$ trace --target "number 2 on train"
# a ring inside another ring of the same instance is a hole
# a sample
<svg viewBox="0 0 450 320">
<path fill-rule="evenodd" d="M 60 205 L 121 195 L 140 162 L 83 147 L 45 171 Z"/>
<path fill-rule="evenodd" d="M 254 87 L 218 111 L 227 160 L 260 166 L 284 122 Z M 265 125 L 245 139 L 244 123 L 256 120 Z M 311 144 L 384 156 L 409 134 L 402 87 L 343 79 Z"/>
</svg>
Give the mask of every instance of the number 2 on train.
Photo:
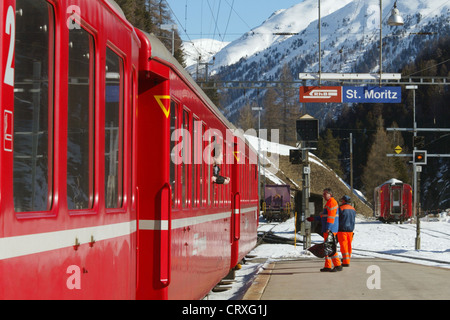
<svg viewBox="0 0 450 320">
<path fill-rule="evenodd" d="M 15 15 L 13 7 L 9 6 L 7 13 L 5 30 L 8 35 L 10 35 L 10 43 L 4 79 L 4 83 L 11 86 L 14 86 L 14 69 L 12 66 L 14 54 L 15 44 Z"/>
</svg>

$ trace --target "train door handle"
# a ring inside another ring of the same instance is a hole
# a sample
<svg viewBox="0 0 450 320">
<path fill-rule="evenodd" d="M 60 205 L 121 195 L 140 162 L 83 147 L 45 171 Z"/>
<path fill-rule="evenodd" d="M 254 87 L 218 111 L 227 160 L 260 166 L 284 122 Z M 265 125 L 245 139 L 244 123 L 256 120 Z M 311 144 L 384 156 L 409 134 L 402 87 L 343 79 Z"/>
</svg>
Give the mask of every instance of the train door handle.
<svg viewBox="0 0 450 320">
<path fill-rule="evenodd" d="M 171 193 L 172 195 L 170 183 L 166 183 L 161 190 L 161 216 L 160 218 L 163 226 L 160 231 L 160 283 L 167 287 L 170 283 L 171 275 Z M 167 200 L 165 200 L 165 194 L 167 194 Z M 163 223 L 167 221 L 167 224 Z"/>
<path fill-rule="evenodd" d="M 241 194 L 237 193 L 234 196 L 234 200 L 233 217 L 232 221 L 234 221 L 234 240 L 236 241 L 240 239 L 240 195 Z"/>
</svg>

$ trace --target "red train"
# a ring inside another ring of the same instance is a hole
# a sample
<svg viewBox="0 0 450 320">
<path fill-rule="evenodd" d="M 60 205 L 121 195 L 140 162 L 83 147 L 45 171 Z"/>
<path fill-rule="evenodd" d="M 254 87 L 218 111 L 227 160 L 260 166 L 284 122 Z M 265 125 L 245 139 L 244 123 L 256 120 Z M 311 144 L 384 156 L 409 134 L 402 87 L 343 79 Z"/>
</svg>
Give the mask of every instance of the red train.
<svg viewBox="0 0 450 320">
<path fill-rule="evenodd" d="M 255 246 L 259 211 L 258 204 L 256 154 L 238 135 L 229 134 L 233 127 L 157 39 L 134 28 L 113 0 L 3 0 L 0 5 L 0 61 L 1 139 L 0 164 L 0 299 L 201 299 Z M 231 177 L 229 185 L 218 185 L 211 182 L 213 157 L 223 157 L 220 174 Z"/>
<path fill-rule="evenodd" d="M 412 217 L 412 186 L 396 179 L 392 179 L 385 182 L 374 190 L 374 216 L 383 222 L 402 222 L 407 220 Z"/>
</svg>

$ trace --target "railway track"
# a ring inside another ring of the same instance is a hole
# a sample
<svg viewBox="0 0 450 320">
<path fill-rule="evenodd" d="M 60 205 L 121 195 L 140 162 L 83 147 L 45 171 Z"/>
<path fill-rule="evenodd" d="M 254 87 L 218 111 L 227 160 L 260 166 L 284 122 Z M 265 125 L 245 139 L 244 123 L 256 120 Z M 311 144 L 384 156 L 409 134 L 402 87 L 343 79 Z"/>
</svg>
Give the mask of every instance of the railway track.
<svg viewBox="0 0 450 320">
<path fill-rule="evenodd" d="M 442 237 L 442 235 L 446 237 L 446 238 L 450 238 L 450 234 L 440 231 L 436 230 L 432 230 L 422 227 L 421 226 L 420 231 L 421 233 L 433 237 Z M 416 226 L 412 224 L 411 223 L 410 227 L 406 225 L 399 225 L 398 227 L 402 229 L 414 231 L 415 233 L 416 229 Z"/>
<path fill-rule="evenodd" d="M 450 265 L 449 261 L 433 259 L 428 258 L 424 257 L 417 257 L 395 253 L 354 248 L 353 249 L 353 253 L 364 256 L 372 256 L 375 254 L 382 256 L 403 258 L 420 261 L 437 263 L 446 265 Z M 272 232 L 273 228 L 279 224 L 275 224 L 273 227 L 266 231 L 259 231 L 258 237 L 257 246 L 264 243 L 271 244 L 289 244 L 294 245 L 294 239 L 287 238 L 276 235 Z M 297 239 L 296 244 L 303 244 L 303 241 Z M 438 231 L 426 230 L 429 231 L 436 232 Z M 316 244 L 315 242 L 311 244 Z"/>
</svg>

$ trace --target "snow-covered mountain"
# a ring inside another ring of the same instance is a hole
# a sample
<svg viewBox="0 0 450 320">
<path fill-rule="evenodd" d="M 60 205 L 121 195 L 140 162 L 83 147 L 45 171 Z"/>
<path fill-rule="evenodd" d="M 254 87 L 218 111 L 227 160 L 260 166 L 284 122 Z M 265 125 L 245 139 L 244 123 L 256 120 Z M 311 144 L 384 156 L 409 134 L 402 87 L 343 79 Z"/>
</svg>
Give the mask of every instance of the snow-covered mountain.
<svg viewBox="0 0 450 320">
<path fill-rule="evenodd" d="M 196 39 L 191 41 L 182 43 L 182 48 L 185 54 L 186 60 L 186 65 L 189 70 L 193 69 L 192 66 L 196 66 L 200 57 L 200 62 L 209 62 L 212 58 L 216 54 L 229 44 L 229 42 L 222 42 L 217 40 L 211 39 Z"/>
<path fill-rule="evenodd" d="M 217 70 L 221 67 L 231 65 L 237 62 L 242 58 L 250 57 L 274 45 L 276 46 L 292 36 L 280 34 L 293 33 L 298 33 L 307 28 L 310 23 L 318 19 L 318 4 L 317 0 L 307 0 L 287 9 L 281 9 L 275 12 L 258 27 L 251 30 L 232 43 L 221 51 L 216 54 L 216 59 L 213 71 Z M 331 1 L 321 1 L 321 16 L 325 16 L 330 14 L 341 8 L 353 0 L 333 0 Z"/>
<path fill-rule="evenodd" d="M 306 0 L 290 8 L 277 11 L 259 26 L 226 46 L 216 54 L 214 64 L 209 68 L 210 74 L 222 80 L 259 81 L 279 81 L 281 67 L 288 64 L 295 81 L 299 72 L 318 72 L 318 0 Z M 321 0 L 321 24 L 322 72 L 375 72 L 379 70 L 379 27 L 380 13 L 379 0 Z M 450 2 L 446 0 L 419 0 L 397 1 L 397 6 L 405 22 L 404 26 L 392 27 L 387 25 L 387 21 L 396 0 L 384 0 L 383 5 L 383 72 L 396 72 L 407 63 L 414 60 L 426 41 L 450 34 Z M 227 102 L 228 116 L 232 117 L 249 98 L 256 98 L 258 94 L 247 91 L 245 98 L 233 93 L 233 99 Z"/>
</svg>

